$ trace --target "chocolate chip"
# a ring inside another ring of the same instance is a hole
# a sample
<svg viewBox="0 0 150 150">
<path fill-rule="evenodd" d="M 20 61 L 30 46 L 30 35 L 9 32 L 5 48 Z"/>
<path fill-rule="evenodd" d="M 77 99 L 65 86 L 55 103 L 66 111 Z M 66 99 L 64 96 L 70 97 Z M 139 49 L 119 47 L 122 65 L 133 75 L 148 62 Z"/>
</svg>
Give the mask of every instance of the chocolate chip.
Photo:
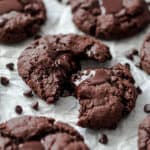
<svg viewBox="0 0 150 150">
<path fill-rule="evenodd" d="M 137 49 L 133 49 L 132 52 L 133 55 L 138 55 L 138 50 Z"/>
<path fill-rule="evenodd" d="M 15 108 L 15 112 L 18 114 L 22 114 L 23 110 L 21 106 L 19 105 L 18 104 Z"/>
<path fill-rule="evenodd" d="M 130 69 L 130 64 L 126 63 L 125 65 L 128 69 L 129 71 Z"/>
<path fill-rule="evenodd" d="M 27 90 L 29 91 L 26 91 L 22 94 L 25 96 L 30 98 L 33 97 L 33 94 L 31 90 Z"/>
<path fill-rule="evenodd" d="M 127 54 L 126 56 L 129 60 L 133 60 L 134 58 L 133 59 L 133 54 Z"/>
<path fill-rule="evenodd" d="M 34 110 L 38 111 L 36 110 L 39 110 L 39 103 L 37 102 L 33 103 L 31 106 Z"/>
<path fill-rule="evenodd" d="M 143 93 L 142 92 L 141 88 L 139 87 L 136 88 L 138 93 L 139 94 Z"/>
<path fill-rule="evenodd" d="M 146 113 L 150 113 L 150 104 L 145 104 L 144 107 L 144 112 Z"/>
<path fill-rule="evenodd" d="M 6 64 L 6 67 L 11 71 L 15 70 L 14 69 L 14 64 L 13 63 L 10 63 Z"/>
<path fill-rule="evenodd" d="M 107 144 L 108 143 L 108 139 L 107 135 L 103 134 L 102 134 L 99 140 L 100 143 L 103 144 Z"/>
<path fill-rule="evenodd" d="M 6 77 L 0 77 L 1 84 L 4 86 L 8 86 L 9 84 L 9 79 Z"/>
<path fill-rule="evenodd" d="M 7 21 L 8 20 L 4 18 L 0 18 L 0 27 L 3 27 Z"/>
</svg>

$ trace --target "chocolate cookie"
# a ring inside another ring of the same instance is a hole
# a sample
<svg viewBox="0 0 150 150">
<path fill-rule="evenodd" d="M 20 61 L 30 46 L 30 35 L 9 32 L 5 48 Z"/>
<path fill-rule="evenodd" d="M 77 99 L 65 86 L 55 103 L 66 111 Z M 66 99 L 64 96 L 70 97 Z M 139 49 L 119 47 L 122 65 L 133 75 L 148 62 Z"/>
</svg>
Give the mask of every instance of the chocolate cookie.
<svg viewBox="0 0 150 150">
<path fill-rule="evenodd" d="M 147 116 L 139 126 L 138 135 L 138 149 L 141 150 L 149 150 L 150 148 L 150 116 Z"/>
<path fill-rule="evenodd" d="M 37 40 L 28 46 L 19 58 L 18 63 L 18 71 L 20 75 L 23 79 L 31 88 L 37 95 L 43 99 L 48 103 L 54 103 L 62 93 L 66 87 L 69 87 L 71 74 L 77 72 L 80 68 L 79 58 L 85 59 L 88 58 L 96 60 L 100 62 L 103 62 L 107 60 L 111 59 L 111 54 L 110 56 L 109 48 L 98 40 L 92 38 L 87 36 L 82 36 L 71 34 L 66 35 L 61 35 L 49 36 L 51 35 L 45 36 Z"/>
<path fill-rule="evenodd" d="M 149 33 L 144 42 L 143 46 L 141 50 L 141 61 L 140 65 L 143 70 L 145 70 L 149 75 L 150 73 L 150 33 Z"/>
<path fill-rule="evenodd" d="M 130 113 L 133 109 L 135 107 L 136 99 L 138 95 L 136 88 L 134 85 L 134 80 L 128 68 L 129 67 L 127 67 L 123 65 L 119 64 L 109 69 L 104 68 L 96 69 L 88 69 L 80 71 L 72 77 L 72 81 L 74 85 L 76 93 L 76 97 L 77 97 L 81 106 L 80 108 L 80 112 L 78 124 L 79 126 L 91 128 L 95 129 L 106 128 L 110 129 L 115 128 L 120 119 Z"/>
<path fill-rule="evenodd" d="M 88 150 L 88 148 L 84 143 L 83 137 L 73 128 L 70 126 L 64 123 L 60 122 L 55 122 L 54 119 L 50 118 L 43 117 L 23 116 L 24 117 L 16 118 L 12 119 L 4 123 L 0 124 L 0 149 L 3 150 L 55 150 Z"/>
<path fill-rule="evenodd" d="M 150 12 L 148 9 L 148 4 L 143 0 L 70 0 L 71 5 L 73 14 L 73 20 L 77 27 L 84 32 L 93 36 L 108 39 L 115 39 L 124 38 L 132 35 L 138 32 L 146 26 L 150 21 Z"/>
<path fill-rule="evenodd" d="M 41 24 L 43 24 L 46 18 L 45 8 L 43 3 L 42 0 L 0 0 L 0 42 L 12 43 L 16 42 L 21 41 L 33 35 L 38 31 L 39 31 Z"/>
</svg>

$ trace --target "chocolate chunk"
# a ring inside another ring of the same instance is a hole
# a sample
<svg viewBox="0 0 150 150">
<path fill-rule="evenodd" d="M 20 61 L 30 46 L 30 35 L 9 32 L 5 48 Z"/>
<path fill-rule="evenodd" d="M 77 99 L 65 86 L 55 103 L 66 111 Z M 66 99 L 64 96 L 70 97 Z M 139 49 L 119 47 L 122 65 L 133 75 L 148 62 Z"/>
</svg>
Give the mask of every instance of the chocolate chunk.
<svg viewBox="0 0 150 150">
<path fill-rule="evenodd" d="M 145 104 L 144 107 L 144 112 L 146 113 L 150 113 L 150 104 Z"/>
<path fill-rule="evenodd" d="M 14 64 L 13 63 L 10 63 L 6 64 L 6 67 L 11 71 L 15 70 L 14 69 Z"/>
<path fill-rule="evenodd" d="M 36 102 L 32 104 L 32 108 L 37 111 L 38 109 L 39 111 L 39 104 L 40 103 Z"/>
<path fill-rule="evenodd" d="M 23 110 L 21 106 L 19 105 L 18 104 L 15 108 L 15 112 L 20 115 L 21 113 L 22 115 Z"/>
<path fill-rule="evenodd" d="M 42 0 L 0 0 L 0 42 L 9 43 L 13 43 L 21 41 L 26 39 L 31 36 L 32 36 L 38 32 L 40 28 L 41 24 L 43 24 L 46 19 L 46 13 L 44 5 Z"/>
<path fill-rule="evenodd" d="M 134 58 L 132 53 L 128 54 L 126 56 L 129 60 L 133 61 Z"/>
<path fill-rule="evenodd" d="M 91 59 L 95 60 L 99 62 L 104 62 L 111 59 L 111 55 L 108 47 L 98 40 L 87 36 L 82 36 L 74 34 L 68 34 L 64 35 L 48 35 L 36 40 L 28 47 L 25 50 L 21 55 L 18 60 L 18 70 L 19 74 L 23 79 L 38 96 L 50 104 L 56 102 L 60 96 L 62 96 L 64 90 L 72 84 L 70 81 L 71 75 L 79 70 L 81 67 L 79 60 L 84 59 Z"/>
<path fill-rule="evenodd" d="M 32 90 L 28 90 L 24 92 L 23 95 L 29 98 L 33 97 L 33 93 Z"/>
<path fill-rule="evenodd" d="M 48 150 L 52 149 L 59 150 L 89 150 L 89 149 L 85 143 L 83 137 L 72 127 L 67 124 L 61 122 L 57 122 L 52 118 L 43 117 L 27 116 L 23 116 L 21 117 L 12 119 L 0 124 L 0 149 L 5 150 L 11 149 L 16 150 Z"/>
<path fill-rule="evenodd" d="M 81 0 L 70 0 L 70 2 L 72 9 L 73 16 L 73 20 L 76 26 L 82 31 L 93 36 L 98 38 L 111 39 L 117 39 L 129 37 L 134 35 L 142 30 L 149 24 L 150 20 L 150 12 L 148 8 L 148 4 L 143 0 Z"/>
<path fill-rule="evenodd" d="M 107 144 L 108 143 L 108 139 L 107 135 L 103 134 L 102 134 L 99 140 L 100 143 L 103 144 Z"/>
<path fill-rule="evenodd" d="M 8 86 L 9 84 L 9 79 L 6 77 L 0 77 L 1 84 L 4 86 Z"/>
</svg>

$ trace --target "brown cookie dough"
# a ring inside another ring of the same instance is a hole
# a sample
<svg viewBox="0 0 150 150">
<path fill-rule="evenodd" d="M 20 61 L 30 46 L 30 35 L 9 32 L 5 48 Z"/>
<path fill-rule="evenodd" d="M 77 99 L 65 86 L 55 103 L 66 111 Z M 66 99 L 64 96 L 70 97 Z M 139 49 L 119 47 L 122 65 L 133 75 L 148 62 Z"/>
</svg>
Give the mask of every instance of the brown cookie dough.
<svg viewBox="0 0 150 150">
<path fill-rule="evenodd" d="M 84 145 L 83 137 L 72 127 L 64 123 L 60 122 L 55 122 L 55 120 L 51 118 L 42 117 L 24 116 L 23 117 L 17 118 L 12 119 L 4 123 L 0 124 L 0 149 L 3 150 L 88 150 L 88 148 L 85 143 Z"/>
<path fill-rule="evenodd" d="M 145 70 L 149 75 L 150 73 L 150 33 L 149 33 L 146 38 L 144 42 L 143 46 L 141 50 L 141 61 L 140 65 L 143 70 Z"/>
<path fill-rule="evenodd" d="M 92 38 L 87 36 L 83 36 L 72 34 L 68 34 L 66 35 L 58 35 L 50 36 L 52 35 L 45 36 L 37 40 L 28 46 L 19 58 L 18 63 L 18 71 L 20 75 L 23 79 L 37 95 L 43 99 L 48 103 L 54 103 L 63 92 L 66 87 L 69 87 L 70 83 L 70 76 L 78 70 L 80 69 L 80 65 L 79 60 L 88 58 L 96 60 L 100 62 L 104 62 L 107 60 L 111 59 L 111 54 L 110 56 L 109 48 L 98 40 Z"/>
<path fill-rule="evenodd" d="M 150 12 L 148 8 L 148 4 L 143 0 L 70 0 L 70 2 L 72 9 L 73 16 L 73 20 L 77 27 L 82 31 L 93 36 L 108 39 L 116 39 L 123 38 L 134 35 L 134 34 L 138 32 L 146 26 L 150 21 Z"/>
<path fill-rule="evenodd" d="M 33 35 L 38 31 L 39 31 L 41 24 L 43 24 L 46 18 L 46 14 L 44 5 L 42 0 L 0 0 L 0 42 L 11 43 L 13 43 L 21 41 Z"/>
<path fill-rule="evenodd" d="M 150 116 L 147 116 L 139 126 L 138 135 L 138 149 L 141 150 L 149 150 L 150 148 Z"/>
<path fill-rule="evenodd" d="M 127 67 L 123 65 L 119 64 L 109 69 L 104 68 L 96 69 L 88 69 L 80 71 L 72 77 L 72 81 L 74 85 L 77 99 L 78 99 L 81 106 L 80 109 L 80 113 L 79 118 L 78 125 L 84 127 L 92 128 L 94 129 L 107 128 L 111 129 L 116 127 L 118 123 L 121 119 L 122 118 L 131 112 L 135 106 L 136 101 L 138 94 L 135 86 L 134 85 L 134 81 L 128 67 Z"/>
</svg>

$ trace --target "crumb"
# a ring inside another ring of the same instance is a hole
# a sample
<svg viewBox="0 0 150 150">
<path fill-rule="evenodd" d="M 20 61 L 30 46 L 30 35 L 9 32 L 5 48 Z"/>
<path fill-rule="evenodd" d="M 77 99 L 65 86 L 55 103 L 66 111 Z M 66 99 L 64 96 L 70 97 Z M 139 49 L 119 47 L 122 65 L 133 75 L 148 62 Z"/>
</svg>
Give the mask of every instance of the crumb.
<svg viewBox="0 0 150 150">
<path fill-rule="evenodd" d="M 33 97 L 33 92 L 30 90 L 26 91 L 22 94 L 25 96 L 29 98 Z"/>
<path fill-rule="evenodd" d="M 108 139 L 107 135 L 103 134 L 102 134 L 99 140 L 100 143 L 103 144 L 107 144 L 108 143 Z"/>
<path fill-rule="evenodd" d="M 34 110 L 38 111 L 36 110 L 39 110 L 39 103 L 37 102 L 33 103 L 31 106 Z"/>
<path fill-rule="evenodd" d="M 150 113 L 150 104 L 145 104 L 144 107 L 144 112 L 146 113 Z"/>
</svg>

